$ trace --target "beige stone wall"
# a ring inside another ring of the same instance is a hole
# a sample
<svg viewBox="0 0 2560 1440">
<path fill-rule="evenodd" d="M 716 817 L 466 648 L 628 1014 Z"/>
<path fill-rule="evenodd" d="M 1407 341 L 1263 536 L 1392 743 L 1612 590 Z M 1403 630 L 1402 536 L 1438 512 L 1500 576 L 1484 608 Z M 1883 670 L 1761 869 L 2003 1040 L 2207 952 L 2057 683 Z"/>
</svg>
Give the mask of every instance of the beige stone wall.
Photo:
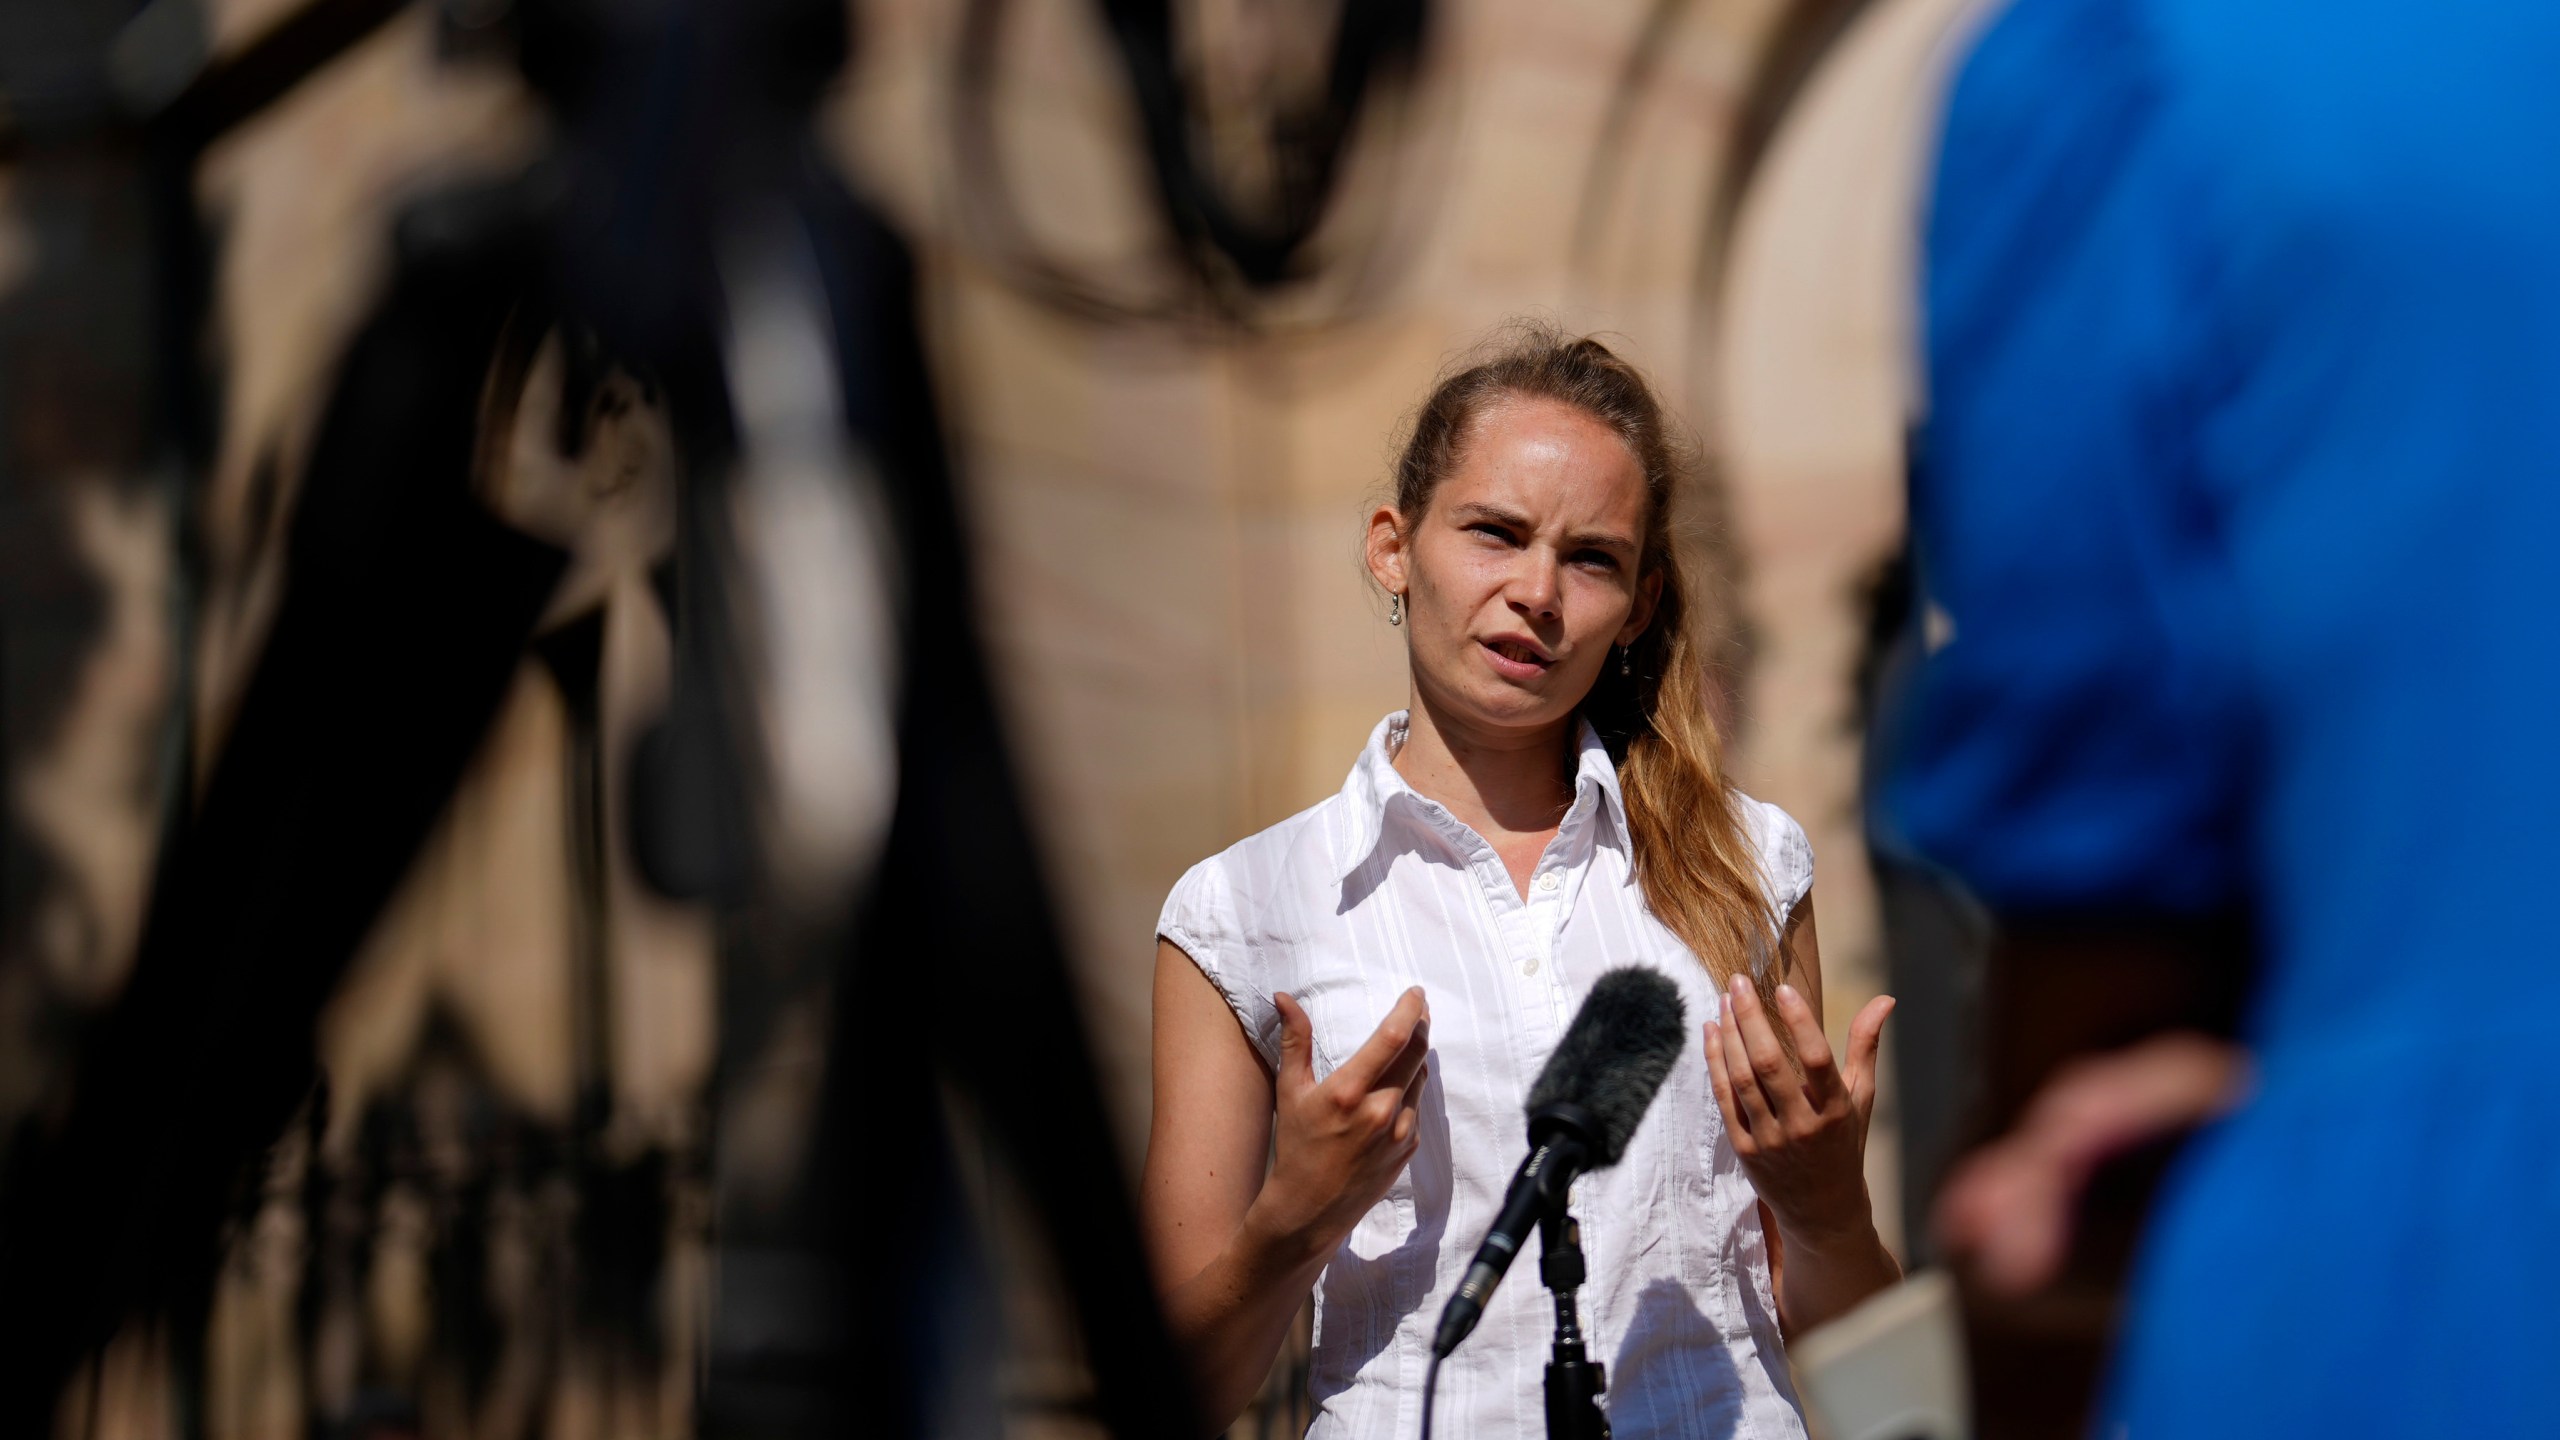
<svg viewBox="0 0 2560 1440">
<path fill-rule="evenodd" d="M 1676 41 L 1632 134 L 1620 192 L 1590 263 L 1574 263 L 1575 218 L 1601 119 L 1644 5 L 1623 0 L 1568 6 L 1509 0 L 1449 7 L 1443 45 L 1406 114 L 1408 142 L 1436 158 L 1380 296 L 1332 324 L 1273 336 L 1167 325 L 1099 323 L 1053 311 L 1018 291 L 962 225 L 943 126 L 957 22 L 944 6 L 885 0 L 869 8 L 868 54 L 837 131 L 856 171 L 903 219 L 926 258 L 934 344 L 985 556 L 984 586 L 1018 734 L 1030 760 L 1123 1123 L 1134 1145 L 1145 1127 L 1148 982 L 1156 908 L 1184 867 L 1331 792 L 1377 716 L 1403 701 L 1401 648 L 1355 560 L 1356 528 L 1382 481 L 1392 432 L 1450 356 L 1504 316 L 1539 311 L 1577 328 L 1617 331 L 1675 397 L 1693 389 L 1689 270 L 1730 105 L 1763 7 L 1701 6 Z M 1150 272 L 1130 128 L 1085 6 L 1033 0 L 1015 7 L 1018 46 L 998 108 L 1024 207 L 1068 251 L 1116 276 Z M 1374 182 L 1394 167 L 1372 155 L 1360 178 Z"/>
<path fill-rule="evenodd" d="M 1428 159 L 1389 197 L 1355 189 L 1349 204 L 1398 210 L 1386 282 L 1349 316 L 1288 334 L 1086 318 L 1047 306 L 1011 282 L 1006 252 L 971 227 L 946 129 L 957 16 L 923 0 L 874 0 L 866 58 L 834 128 L 851 166 L 915 236 L 928 266 L 930 328 L 985 557 L 983 583 L 1016 727 L 1034 778 L 1126 1134 L 1143 1136 L 1150 938 L 1161 896 L 1193 861 L 1330 793 L 1377 716 L 1403 701 L 1401 649 L 1353 556 L 1357 525 L 1382 481 L 1392 432 L 1449 357 L 1504 317 L 1528 312 L 1615 336 L 1704 434 L 1730 488 L 1730 526 L 1758 655 L 1745 677 L 1736 762 L 1743 785 L 1795 812 L 1813 834 L 1834 1030 L 1879 984 L 1875 923 L 1855 813 L 1856 737 L 1847 729 L 1859 582 L 1898 542 L 1909 218 L 1933 50 L 1949 0 L 1884 3 L 1859 24 L 1784 131 L 1744 209 L 1723 285 L 1698 283 L 1711 196 L 1750 72 L 1784 6 L 1759 2 L 1678 6 L 1597 187 L 1603 123 L 1652 7 L 1639 0 L 1483 0 L 1447 7 L 1443 47 L 1402 113 L 1404 144 Z M 1129 117 L 1087 9 L 1068 0 L 1023 0 L 1015 8 L 996 120 L 1023 210 L 1061 254 L 1135 291 L 1157 276 Z M 1395 161 L 1370 154 L 1354 185 L 1395 185 Z M 1879 1211 L 1891 1215 L 1892 1146 L 1878 1145 Z"/>
</svg>

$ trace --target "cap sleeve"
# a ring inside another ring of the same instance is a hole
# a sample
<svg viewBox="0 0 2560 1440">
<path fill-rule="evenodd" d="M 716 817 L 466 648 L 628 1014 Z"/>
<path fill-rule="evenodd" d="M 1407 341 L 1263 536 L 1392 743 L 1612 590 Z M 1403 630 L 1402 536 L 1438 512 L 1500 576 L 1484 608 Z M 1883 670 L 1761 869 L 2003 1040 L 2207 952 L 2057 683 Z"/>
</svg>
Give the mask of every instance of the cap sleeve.
<svg viewBox="0 0 2560 1440">
<path fill-rule="evenodd" d="M 1265 1063 L 1276 1067 L 1279 1059 L 1280 1022 L 1270 991 L 1249 959 L 1223 855 L 1197 863 L 1172 889 L 1161 912 L 1157 928 L 1158 937 L 1177 946 L 1220 992 Z"/>
<path fill-rule="evenodd" d="M 1813 856 L 1809 839 L 1799 824 L 1779 806 L 1747 797 L 1740 797 L 1760 862 L 1760 880 L 1775 924 L 1782 932 L 1813 884 Z"/>
</svg>

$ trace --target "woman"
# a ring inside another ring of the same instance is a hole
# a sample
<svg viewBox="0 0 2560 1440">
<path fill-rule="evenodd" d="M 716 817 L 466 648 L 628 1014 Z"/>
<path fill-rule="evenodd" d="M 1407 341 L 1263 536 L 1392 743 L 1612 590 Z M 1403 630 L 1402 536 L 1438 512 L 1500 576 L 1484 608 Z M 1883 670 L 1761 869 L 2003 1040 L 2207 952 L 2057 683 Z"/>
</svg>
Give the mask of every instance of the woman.
<svg viewBox="0 0 2560 1440">
<path fill-rule="evenodd" d="M 1175 887 L 1161 918 L 1155 990 L 1154 1119 L 1144 1182 L 1148 1235 L 1172 1323 L 1218 1423 L 1241 1412 L 1314 1286 L 1313 1437 L 1415 1434 L 1431 1324 L 1461 1275 L 1525 1149 L 1525 1092 L 1596 976 L 1615 965 L 1647 964 L 1677 981 L 1703 1041 L 1676 1065 L 1619 1165 L 1580 1180 L 1574 1202 L 1591 1271 L 1581 1301 L 1618 1436 L 1801 1436 L 1781 1339 L 1840 1313 L 1899 1276 L 1873 1227 L 1861 1164 L 1886 998 L 1857 1015 L 1844 1063 L 1824 1043 L 1808 843 L 1792 819 L 1727 787 L 1669 522 L 1678 457 L 1668 422 L 1639 374 L 1600 343 L 1522 326 L 1497 353 L 1442 382 L 1417 416 L 1388 504 L 1369 517 L 1365 559 L 1409 645 L 1409 708 L 1381 721 L 1340 794 L 1198 865 Z M 1553 1313 L 1530 1267 L 1520 1266 L 1439 1378 L 1438 1434 L 1470 1439 L 1543 1436 L 1542 1378 Z"/>
</svg>

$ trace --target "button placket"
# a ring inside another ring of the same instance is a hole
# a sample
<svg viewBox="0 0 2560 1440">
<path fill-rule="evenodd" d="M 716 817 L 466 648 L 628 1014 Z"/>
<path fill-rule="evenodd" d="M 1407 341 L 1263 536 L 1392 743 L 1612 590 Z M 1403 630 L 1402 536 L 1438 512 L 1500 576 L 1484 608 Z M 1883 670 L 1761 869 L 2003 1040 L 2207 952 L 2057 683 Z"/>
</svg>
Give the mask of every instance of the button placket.
<svg viewBox="0 0 2560 1440">
<path fill-rule="evenodd" d="M 1544 964 L 1545 939 L 1548 932 L 1551 888 L 1547 881 L 1554 874 L 1551 870 L 1542 873 L 1530 883 L 1522 903 L 1524 921 L 1519 969 L 1523 977 L 1536 977 Z"/>
<path fill-rule="evenodd" d="M 1515 967 L 1524 975 L 1536 973 L 1536 949 L 1532 927 L 1536 916 L 1512 891 L 1510 877 L 1506 874 L 1499 877 L 1499 890 L 1490 876 L 1482 890 L 1490 909 L 1495 934 L 1500 946 L 1502 960 L 1506 967 Z"/>
<path fill-rule="evenodd" d="M 1556 958 L 1566 920 L 1581 877 L 1567 873 L 1567 865 L 1559 860 L 1554 867 L 1544 871 L 1532 885 L 1536 896 L 1532 905 L 1537 917 L 1536 939 L 1541 957 L 1541 968 L 1548 978 L 1549 985 L 1561 999 L 1563 992 L 1563 980 Z M 1588 865 L 1587 853 L 1577 863 Z"/>
</svg>

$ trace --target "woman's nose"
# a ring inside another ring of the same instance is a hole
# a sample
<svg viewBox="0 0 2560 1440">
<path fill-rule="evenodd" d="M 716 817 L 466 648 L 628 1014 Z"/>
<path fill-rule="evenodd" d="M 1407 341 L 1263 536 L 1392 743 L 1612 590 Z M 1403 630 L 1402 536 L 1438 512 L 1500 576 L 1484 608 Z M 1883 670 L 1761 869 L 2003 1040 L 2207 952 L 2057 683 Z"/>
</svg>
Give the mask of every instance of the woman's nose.
<svg viewBox="0 0 2560 1440">
<path fill-rule="evenodd" d="M 1515 609 L 1534 619 L 1554 619 L 1560 612 L 1560 583 L 1553 567 L 1525 556 L 1523 562 L 1516 570 L 1511 581 L 1508 598 Z"/>
</svg>

